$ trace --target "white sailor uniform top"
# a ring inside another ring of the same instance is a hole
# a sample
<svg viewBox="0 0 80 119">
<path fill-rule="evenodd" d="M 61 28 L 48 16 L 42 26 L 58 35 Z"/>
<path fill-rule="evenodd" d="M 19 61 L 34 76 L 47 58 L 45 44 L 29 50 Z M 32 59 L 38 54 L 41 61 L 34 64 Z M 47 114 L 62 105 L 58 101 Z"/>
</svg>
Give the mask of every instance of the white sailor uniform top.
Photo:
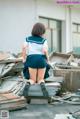
<svg viewBox="0 0 80 119">
<path fill-rule="evenodd" d="M 30 36 L 26 38 L 26 42 L 23 44 L 27 46 L 27 53 L 26 64 L 28 67 L 35 68 L 42 68 L 46 67 L 46 61 L 45 50 L 48 50 L 47 40 L 39 36 Z"/>
<path fill-rule="evenodd" d="M 44 55 L 45 50 L 48 50 L 47 40 L 42 38 L 42 37 L 35 36 L 31 36 L 27 38 L 26 37 L 26 42 L 24 44 L 25 47 L 26 45 L 28 50 L 27 55 L 26 62 L 24 63 L 23 74 L 25 78 L 26 79 L 30 79 L 30 75 L 29 72 L 28 67 L 37 68 L 42 68 L 46 67 L 45 76 L 44 74 L 44 79 L 48 78 L 49 76 L 50 65 L 48 63 L 47 65 L 46 58 L 45 53 Z"/>
</svg>

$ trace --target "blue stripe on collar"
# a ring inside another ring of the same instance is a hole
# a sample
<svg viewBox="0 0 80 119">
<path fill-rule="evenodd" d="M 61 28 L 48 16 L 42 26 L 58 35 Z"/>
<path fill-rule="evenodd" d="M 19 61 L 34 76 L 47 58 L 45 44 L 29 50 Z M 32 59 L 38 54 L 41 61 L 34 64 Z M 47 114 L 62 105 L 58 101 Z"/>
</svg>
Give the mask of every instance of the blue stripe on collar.
<svg viewBox="0 0 80 119">
<path fill-rule="evenodd" d="M 38 36 L 31 36 L 26 38 L 26 42 L 36 43 L 39 44 L 43 44 L 44 43 L 46 39 L 43 38 Z"/>
</svg>

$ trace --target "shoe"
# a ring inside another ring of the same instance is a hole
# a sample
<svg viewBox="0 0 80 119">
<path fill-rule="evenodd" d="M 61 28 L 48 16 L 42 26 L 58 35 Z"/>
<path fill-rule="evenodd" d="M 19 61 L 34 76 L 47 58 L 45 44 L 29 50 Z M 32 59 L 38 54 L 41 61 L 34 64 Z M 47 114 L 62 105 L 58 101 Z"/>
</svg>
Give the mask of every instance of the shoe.
<svg viewBox="0 0 80 119">
<path fill-rule="evenodd" d="M 42 82 L 40 84 L 42 92 L 43 92 L 43 96 L 47 98 L 49 98 L 49 95 L 47 90 L 45 86 L 45 84 L 46 83 Z"/>
<path fill-rule="evenodd" d="M 29 89 L 30 87 L 30 83 L 27 83 L 24 88 L 23 91 L 23 96 L 26 97 L 28 96 Z"/>
</svg>

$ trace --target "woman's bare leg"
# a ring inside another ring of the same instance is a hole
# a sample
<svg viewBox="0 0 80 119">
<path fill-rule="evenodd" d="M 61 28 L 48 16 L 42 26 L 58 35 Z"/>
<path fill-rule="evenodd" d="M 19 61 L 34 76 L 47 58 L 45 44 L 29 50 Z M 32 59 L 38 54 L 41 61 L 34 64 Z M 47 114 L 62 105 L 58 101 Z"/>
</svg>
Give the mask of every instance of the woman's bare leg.
<svg viewBox="0 0 80 119">
<path fill-rule="evenodd" d="M 44 82 L 44 77 L 46 68 L 40 68 L 42 69 L 38 69 L 37 72 L 37 80 L 39 84 L 42 82 Z"/>
<path fill-rule="evenodd" d="M 36 83 L 37 70 L 38 69 L 31 68 L 29 67 L 30 80 L 31 85 L 32 84 Z"/>
</svg>

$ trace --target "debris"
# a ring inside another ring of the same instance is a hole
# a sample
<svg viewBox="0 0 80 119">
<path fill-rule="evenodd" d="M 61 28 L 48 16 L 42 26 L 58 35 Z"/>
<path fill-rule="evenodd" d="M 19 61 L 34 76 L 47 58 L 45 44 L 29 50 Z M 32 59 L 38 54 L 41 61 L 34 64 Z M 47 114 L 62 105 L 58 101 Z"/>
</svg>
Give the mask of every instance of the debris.
<svg viewBox="0 0 80 119">
<path fill-rule="evenodd" d="M 74 112 L 70 112 L 71 115 L 76 119 L 80 119 L 80 109 Z"/>
<path fill-rule="evenodd" d="M 16 94 L 19 90 L 21 88 L 20 85 L 22 86 L 19 82 L 20 78 L 21 79 L 20 77 L 23 66 L 22 62 L 22 58 L 16 58 L 13 54 L 9 53 L 6 53 L 0 52 L 0 110 L 7 109 L 7 110 L 11 110 L 18 109 L 26 107 L 26 100 L 22 97 L 21 97 L 17 94 Z M 18 88 L 15 91 L 14 88 Z M 17 87 L 16 86 L 17 84 Z"/>
<path fill-rule="evenodd" d="M 13 110 L 23 108 L 27 106 L 26 104 L 26 100 L 25 99 L 15 95 L 12 93 L 6 93 L 8 94 L 4 93 L 2 94 L 0 94 L 0 110 L 5 110 L 3 109 L 8 110 Z"/>
<path fill-rule="evenodd" d="M 7 55 L 4 54 L 4 56 L 1 60 L 0 58 L 0 109 L 7 109 L 11 110 L 21 108 L 26 107 L 26 100 L 21 96 L 23 92 L 24 87 L 26 83 L 29 80 L 25 79 L 24 78 L 22 73 L 23 67 L 22 58 L 12 54 L 7 53 L 9 54 Z M 69 62 L 71 62 L 71 60 L 68 60 L 70 56 L 70 55 L 65 54 L 60 54 L 58 53 L 59 56 L 58 57 L 56 52 L 55 55 L 56 56 L 50 56 L 51 65 L 50 76 L 49 78 L 45 79 L 46 85 L 45 83 L 48 93 L 49 91 L 49 96 L 51 96 L 54 102 L 55 101 L 66 103 L 75 104 L 80 104 L 80 97 L 79 93 L 73 96 L 72 93 L 70 95 L 68 94 L 62 97 L 58 96 L 57 95 L 60 90 L 61 90 L 64 80 L 64 77 L 65 79 L 68 73 L 69 73 L 70 83 L 68 79 L 68 85 L 69 87 L 69 83 L 71 88 L 72 88 L 72 83 L 73 79 L 77 76 L 80 77 L 76 72 L 78 71 L 79 75 L 80 74 L 79 69 L 79 67 L 74 68 L 74 66 L 71 66 Z M 39 84 L 34 84 L 36 85 L 31 85 L 30 89 L 29 90 L 29 96 L 33 96 L 38 97 L 43 96 L 43 94 L 42 92 Z M 74 71 L 71 72 L 71 69 L 74 69 Z M 54 75 L 58 73 L 61 75 Z M 79 85 L 80 87 L 80 83 L 78 83 Z M 78 85 L 77 88 L 79 88 Z M 55 103 L 53 102 L 52 102 L 53 104 Z M 77 58 L 76 61 L 77 63 Z M 76 75 L 74 74 L 76 73 Z M 2 57 L 2 54 L 1 55 Z M 56 58 L 53 58 L 54 57 Z"/>
<path fill-rule="evenodd" d="M 56 114 L 54 119 L 77 119 L 71 116 L 73 115 L 68 114 Z"/>
<path fill-rule="evenodd" d="M 55 103 L 56 101 L 60 103 L 64 103 L 76 105 L 80 105 L 80 93 L 79 95 L 76 93 L 70 93 L 60 96 L 54 96 L 53 99 L 55 101 L 50 104 L 57 104 Z"/>
<path fill-rule="evenodd" d="M 64 77 L 64 82 L 62 83 L 64 83 L 62 88 L 64 89 L 62 90 L 74 91 L 78 89 L 79 87 L 80 89 L 80 79 L 79 81 L 80 77 L 79 79 L 80 75 L 80 68 L 79 64 L 80 60 L 80 55 L 70 54 L 56 53 L 58 52 L 54 53 L 54 51 L 50 56 L 51 66 L 52 64 L 54 76 L 59 76 Z M 57 63 L 54 63 L 55 62 Z"/>
</svg>

